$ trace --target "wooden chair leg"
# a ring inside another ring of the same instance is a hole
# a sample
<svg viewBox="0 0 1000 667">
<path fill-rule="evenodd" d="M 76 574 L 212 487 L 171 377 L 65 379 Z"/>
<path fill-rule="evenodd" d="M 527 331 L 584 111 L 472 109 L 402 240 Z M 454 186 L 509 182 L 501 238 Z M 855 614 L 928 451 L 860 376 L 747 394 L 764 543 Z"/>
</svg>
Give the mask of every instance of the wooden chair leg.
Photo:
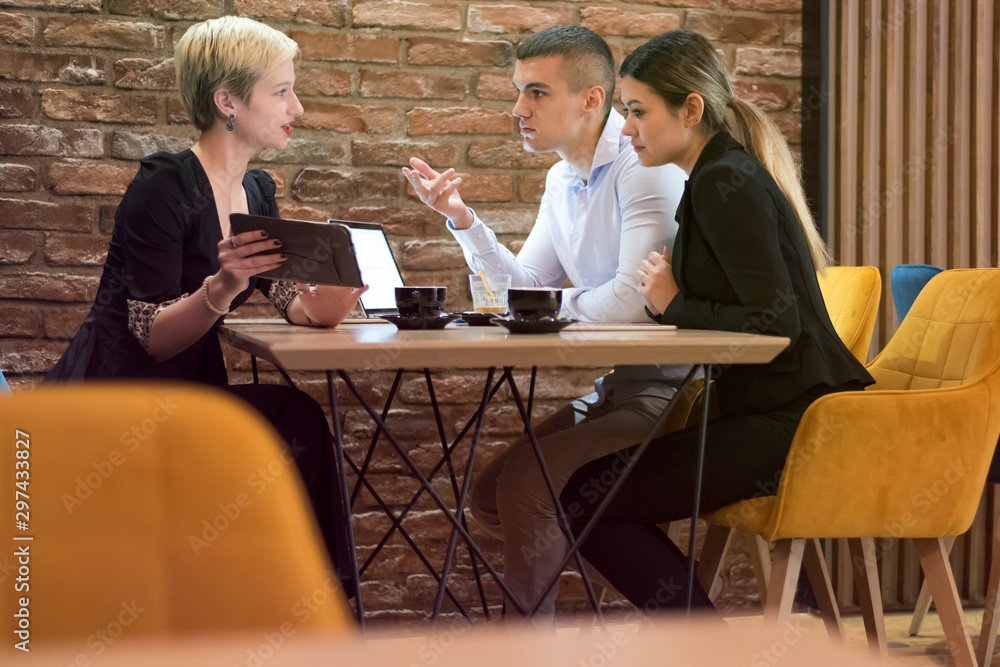
<svg viewBox="0 0 1000 667">
<path fill-rule="evenodd" d="M 927 582 L 946 636 L 956 667 L 975 667 L 976 663 L 969 634 L 964 625 L 961 604 L 945 546 L 942 538 L 914 538 L 914 543 Z"/>
<path fill-rule="evenodd" d="M 871 650 L 883 660 L 887 659 L 887 645 L 880 588 L 877 569 L 877 557 L 873 538 L 849 538 L 848 544 L 855 577 L 855 581 L 869 644 Z"/>
<path fill-rule="evenodd" d="M 822 615 L 828 633 L 833 641 L 841 644 L 845 642 L 845 635 L 835 594 L 830 576 L 820 543 L 816 537 L 806 540 L 803 563 Z"/>
<path fill-rule="evenodd" d="M 802 563 L 805 544 L 805 539 L 783 539 L 777 541 L 772 559 L 771 578 L 768 585 L 767 603 L 764 608 L 764 619 L 766 624 L 779 625 L 787 620 L 790 615 Z"/>
<path fill-rule="evenodd" d="M 915 636 L 919 634 L 924 619 L 929 610 L 932 600 L 929 588 L 926 579 L 922 584 L 911 622 L 908 632 L 910 636 Z M 946 550 L 950 553 L 956 538 L 956 536 L 944 536 Z"/>
<path fill-rule="evenodd" d="M 996 531 L 992 551 L 992 556 L 981 630 L 977 654 L 979 665 L 988 666 L 992 660 L 998 628 L 1000 621 L 1000 572 L 1000 531 Z"/>
<path fill-rule="evenodd" d="M 748 531 L 740 531 L 745 539 L 747 548 L 755 574 L 761 606 L 766 606 L 767 596 L 767 591 L 771 575 L 771 556 L 768 542 L 759 535 Z"/>
<path fill-rule="evenodd" d="M 697 566 L 697 576 L 702 587 L 707 592 L 711 592 L 714 584 L 721 571 L 723 563 L 733 532 L 731 527 L 709 524 Z"/>
<path fill-rule="evenodd" d="M 683 527 L 681 521 L 673 521 L 666 524 L 666 532 L 668 536 L 675 544 L 679 544 L 683 531 Z"/>
<path fill-rule="evenodd" d="M 580 634 L 587 634 L 591 632 L 596 625 L 596 613 L 594 614 L 584 615 L 580 627 Z M 596 583 L 594 585 L 600 588 L 600 593 L 598 597 L 598 605 L 602 607 L 609 589 Z"/>
</svg>

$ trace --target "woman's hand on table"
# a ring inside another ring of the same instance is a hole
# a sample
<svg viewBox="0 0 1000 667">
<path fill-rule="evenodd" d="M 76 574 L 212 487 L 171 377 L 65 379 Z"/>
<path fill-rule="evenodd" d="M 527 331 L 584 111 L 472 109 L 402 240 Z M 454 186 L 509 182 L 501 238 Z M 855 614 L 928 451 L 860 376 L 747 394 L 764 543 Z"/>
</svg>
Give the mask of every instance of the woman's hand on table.
<svg viewBox="0 0 1000 667">
<path fill-rule="evenodd" d="M 679 291 L 673 276 L 671 264 L 672 257 L 670 252 L 664 247 L 663 254 L 654 252 L 650 253 L 647 259 L 642 261 L 635 275 L 639 283 L 638 290 L 643 297 L 650 311 L 656 314 L 662 314 Z"/>
<path fill-rule="evenodd" d="M 300 292 L 288 309 L 289 317 L 293 322 L 315 326 L 334 327 L 341 323 L 356 306 L 362 294 L 369 289 L 367 285 L 360 288 L 336 286 L 296 284 Z M 300 312 L 304 321 L 300 321 L 297 316 Z"/>
</svg>

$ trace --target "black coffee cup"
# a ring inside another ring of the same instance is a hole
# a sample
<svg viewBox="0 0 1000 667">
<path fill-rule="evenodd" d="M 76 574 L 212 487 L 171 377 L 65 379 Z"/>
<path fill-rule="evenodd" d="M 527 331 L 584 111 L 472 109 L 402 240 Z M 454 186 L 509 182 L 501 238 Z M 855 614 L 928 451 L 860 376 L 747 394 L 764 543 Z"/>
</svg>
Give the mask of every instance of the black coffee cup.
<svg viewBox="0 0 1000 667">
<path fill-rule="evenodd" d="M 515 320 L 524 321 L 538 321 L 555 319 L 560 311 L 562 290 L 549 288 L 509 288 L 508 293 L 508 308 Z"/>
<path fill-rule="evenodd" d="M 399 315 L 403 317 L 440 317 L 444 315 L 447 291 L 447 287 L 439 286 L 428 287 L 424 286 L 416 287 L 395 287 L 395 299 Z"/>
</svg>

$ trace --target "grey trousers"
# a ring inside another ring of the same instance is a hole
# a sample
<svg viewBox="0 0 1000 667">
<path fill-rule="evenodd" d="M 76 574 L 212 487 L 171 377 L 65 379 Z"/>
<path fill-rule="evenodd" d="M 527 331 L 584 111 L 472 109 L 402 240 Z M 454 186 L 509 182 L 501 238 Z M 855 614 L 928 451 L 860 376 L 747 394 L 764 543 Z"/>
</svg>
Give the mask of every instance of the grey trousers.
<svg viewBox="0 0 1000 667">
<path fill-rule="evenodd" d="M 476 478 L 471 493 L 471 512 L 488 532 L 504 541 L 504 579 L 525 606 L 533 604 L 565 554 L 569 544 L 559 527 L 554 502 L 546 484 L 530 441 L 526 434 L 494 459 Z M 635 396 L 616 403 L 610 398 L 597 408 L 580 399 L 560 409 L 534 429 L 558 494 L 567 481 L 576 470 L 594 460 L 642 442 L 669 400 L 651 396 Z M 541 618 L 554 616 L 558 585 L 549 592 L 538 611 Z"/>
</svg>

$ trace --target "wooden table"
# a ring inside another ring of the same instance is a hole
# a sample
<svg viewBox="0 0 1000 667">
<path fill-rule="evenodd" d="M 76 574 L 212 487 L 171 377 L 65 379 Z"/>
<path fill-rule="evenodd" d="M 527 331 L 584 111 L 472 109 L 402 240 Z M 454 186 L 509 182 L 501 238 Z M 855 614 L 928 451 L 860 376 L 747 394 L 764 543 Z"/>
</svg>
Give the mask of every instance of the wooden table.
<svg viewBox="0 0 1000 667">
<path fill-rule="evenodd" d="M 519 612 L 531 614 L 537 608 L 544 594 L 531 605 L 518 601 L 468 533 L 463 517 L 475 455 L 487 406 L 504 381 L 509 385 L 571 546 L 563 567 L 574 557 L 583 570 L 576 544 L 585 538 L 652 439 L 659 434 L 678 397 L 672 400 L 578 538 L 568 534 L 568 524 L 530 422 L 535 375 L 538 366 L 595 366 L 672 364 L 693 366 L 686 383 L 700 366 L 710 378 L 712 366 L 769 362 L 789 344 L 788 338 L 711 331 L 656 329 L 645 331 L 564 331 L 557 334 L 514 335 L 499 327 L 469 327 L 453 325 L 438 331 L 398 331 L 392 324 L 343 324 L 334 329 L 299 327 L 276 321 L 227 321 L 220 330 L 221 341 L 252 354 L 256 381 L 256 357 L 275 364 L 290 383 L 287 371 L 325 371 L 331 408 L 337 415 L 337 396 L 334 387 L 335 374 L 342 379 L 378 427 L 365 460 L 360 468 L 345 455 L 339 419 L 334 419 L 334 437 L 347 508 L 363 483 L 393 522 L 392 529 L 376 550 L 398 529 L 440 584 L 433 612 L 437 618 L 445 594 L 451 597 L 446 584 L 458 535 L 467 542 L 485 610 L 486 603 L 475 562 L 477 557 Z M 407 450 L 384 424 L 404 369 L 423 369 L 428 385 L 432 407 L 443 435 L 430 372 L 431 367 L 464 368 L 488 368 L 480 406 L 452 445 L 442 442 L 443 457 L 430 476 L 447 464 L 456 498 L 454 513 L 433 489 L 429 480 L 408 457 Z M 380 435 L 384 435 L 420 481 L 422 488 L 401 515 L 394 515 L 364 478 L 371 453 Z M 399 523 L 424 491 L 445 513 L 453 527 L 442 573 L 437 574 Z M 381 415 L 369 405 L 346 371 L 382 370 L 399 369 Z M 474 425 L 462 490 L 458 489 L 449 454 Z M 513 377 L 514 366 L 532 366 L 531 388 L 526 407 Z M 346 468 L 350 465 L 359 476 L 359 485 L 352 494 L 347 491 Z M 583 580 L 592 604 L 598 606 L 585 571 Z M 702 416 L 702 448 L 707 417 L 707 399 Z M 503 378 L 494 384 L 495 368 L 503 367 Z M 359 621 L 364 622 L 360 596 L 356 599 Z M 356 561 L 353 565 L 355 584 L 361 584 Z M 557 583 L 558 570 L 550 580 L 547 590 Z M 696 493 L 700 495 L 700 461 Z M 353 530 L 348 531 L 354 553 Z M 693 553 L 689 576 L 694 575 Z M 699 499 L 693 504 L 697 515 Z"/>
</svg>

